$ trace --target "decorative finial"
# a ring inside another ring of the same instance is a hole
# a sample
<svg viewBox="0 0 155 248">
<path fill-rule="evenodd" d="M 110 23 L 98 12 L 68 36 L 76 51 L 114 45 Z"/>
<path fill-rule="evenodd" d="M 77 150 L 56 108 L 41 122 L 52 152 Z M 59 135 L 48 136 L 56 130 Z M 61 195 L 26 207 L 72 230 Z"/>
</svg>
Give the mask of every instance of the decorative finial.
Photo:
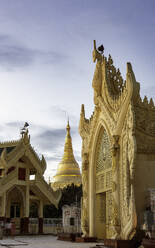
<svg viewBox="0 0 155 248">
<path fill-rule="evenodd" d="M 68 115 L 68 118 L 66 130 L 69 131 L 70 131 L 70 130 L 69 117 Z"/>
<path fill-rule="evenodd" d="M 104 47 L 102 43 L 101 47 L 100 45 L 97 50 L 102 54 L 104 53 Z"/>
<path fill-rule="evenodd" d="M 85 118 L 85 111 L 84 104 L 82 104 L 81 107 L 81 116 L 84 116 Z"/>
<path fill-rule="evenodd" d="M 25 133 L 28 133 L 28 127 L 29 125 L 26 121 L 23 128 L 21 128 L 20 133 L 22 136 L 23 139 Z"/>
<path fill-rule="evenodd" d="M 94 40 L 94 50 L 96 50 L 96 40 Z"/>
<path fill-rule="evenodd" d="M 97 59 L 97 61 L 102 61 L 103 57 L 102 55 L 104 50 L 104 48 L 102 44 L 98 49 L 97 51 L 96 46 L 96 42 L 94 39 L 94 44 L 93 57 L 93 61 L 94 63 Z"/>
<path fill-rule="evenodd" d="M 151 97 L 149 105 L 153 108 L 154 107 L 154 103 L 152 98 Z"/>
</svg>

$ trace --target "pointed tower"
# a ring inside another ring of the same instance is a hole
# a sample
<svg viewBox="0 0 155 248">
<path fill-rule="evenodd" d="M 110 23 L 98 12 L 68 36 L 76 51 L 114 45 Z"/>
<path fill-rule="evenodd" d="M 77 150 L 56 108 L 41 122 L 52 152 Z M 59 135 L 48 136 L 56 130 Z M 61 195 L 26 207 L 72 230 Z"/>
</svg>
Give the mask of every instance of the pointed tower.
<svg viewBox="0 0 155 248">
<path fill-rule="evenodd" d="M 81 176 L 79 166 L 75 159 L 73 152 L 71 135 L 70 134 L 70 129 L 69 120 L 66 128 L 67 132 L 65 140 L 64 153 L 61 162 L 59 163 L 56 175 L 53 177 L 54 181 L 51 185 L 54 190 L 58 189 L 59 188 L 63 188 L 69 185 L 73 184 L 79 186 L 81 185 Z"/>
</svg>

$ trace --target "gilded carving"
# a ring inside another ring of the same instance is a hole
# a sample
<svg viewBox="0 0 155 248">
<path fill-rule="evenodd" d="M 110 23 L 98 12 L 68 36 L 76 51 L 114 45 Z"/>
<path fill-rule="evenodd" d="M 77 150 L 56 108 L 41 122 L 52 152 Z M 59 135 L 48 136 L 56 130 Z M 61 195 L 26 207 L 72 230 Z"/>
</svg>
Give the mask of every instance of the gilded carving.
<svg viewBox="0 0 155 248">
<path fill-rule="evenodd" d="M 120 203 L 119 195 L 119 191 L 118 193 L 119 187 L 118 188 L 119 180 L 119 150 L 120 152 L 119 137 L 120 139 L 119 135 L 113 135 L 112 153 L 112 190 L 112 220 L 111 225 L 112 223 L 113 234 L 112 238 L 119 238 L 120 234 L 120 226 L 119 209 L 119 201 Z M 116 189 L 117 187 L 117 191 Z"/>
<path fill-rule="evenodd" d="M 106 75 L 108 83 L 108 87 L 109 91 L 112 96 L 116 96 L 120 94 L 120 92 L 122 92 L 124 88 L 124 84 L 123 79 L 122 77 L 119 69 L 116 70 L 115 66 L 113 65 L 113 61 L 111 55 L 109 55 L 108 60 L 106 62 L 106 68 L 107 66 Z"/>
<path fill-rule="evenodd" d="M 117 189 L 117 185 L 113 180 L 112 185 L 112 192 L 115 192 Z"/>
<path fill-rule="evenodd" d="M 150 101 L 149 102 L 146 96 L 145 96 L 143 100 L 141 100 L 140 96 L 140 94 L 134 103 L 136 125 L 136 129 L 140 131 L 142 134 L 143 135 L 151 136 L 155 137 L 155 108 L 154 103 L 151 97 Z M 149 142 L 145 142 L 148 143 L 149 146 Z"/>
<path fill-rule="evenodd" d="M 87 169 L 87 182 L 89 185 L 88 189 L 90 198 L 87 207 L 90 213 L 88 225 L 89 225 L 89 236 L 95 235 L 95 218 L 103 215 L 101 212 L 94 213 L 97 195 L 104 196 L 106 217 L 106 226 L 104 226 L 107 234 L 103 233 L 103 238 L 130 239 L 135 235 L 137 223 L 136 200 L 136 193 L 135 180 L 137 160 L 142 154 L 146 155 L 146 162 L 149 157 L 152 164 L 155 152 L 155 108 L 153 100 L 146 97 L 142 100 L 139 93 L 140 85 L 136 80 L 131 64 L 127 62 L 127 67 L 126 80 L 123 80 L 119 70 L 115 68 L 111 55 L 108 59 L 96 48 L 96 44 L 94 41 L 93 60 L 96 64 L 96 67 L 93 80 L 94 95 L 95 111 L 89 120 L 85 118 L 84 108 L 81 113 L 79 129 L 82 139 L 82 153 L 89 153 L 89 169 Z M 85 191 L 84 195 L 86 200 L 88 193 Z"/>
<path fill-rule="evenodd" d="M 93 60 L 94 62 L 97 61 L 95 70 L 93 79 L 92 84 L 93 89 L 94 87 L 94 102 L 96 106 L 98 103 L 97 97 L 101 94 L 102 78 L 102 66 L 103 58 L 101 54 L 96 50 L 96 43 L 94 40 Z"/>
<path fill-rule="evenodd" d="M 96 160 L 95 158 L 96 164 L 96 192 L 101 192 L 105 191 L 109 188 L 111 188 L 112 175 L 111 170 L 112 162 L 112 158 L 111 154 L 109 138 L 104 128 L 102 127 L 100 131 L 96 148 Z"/>
<path fill-rule="evenodd" d="M 123 172 L 122 177 L 122 187 L 123 203 L 122 208 L 123 206 L 122 215 L 122 221 L 124 228 L 124 232 L 123 234 L 125 239 L 129 238 L 129 234 L 135 230 L 133 215 L 136 215 L 135 209 L 134 190 L 133 186 L 135 159 L 136 145 L 134 137 L 134 115 L 132 107 L 132 105 L 130 105 L 128 111 L 124 125 L 123 129 L 122 140 L 122 163 L 123 161 L 122 167 L 123 165 L 122 172 Z"/>
<path fill-rule="evenodd" d="M 83 189 L 82 206 L 82 211 L 81 222 L 81 226 L 84 238 L 86 236 L 88 236 L 89 229 L 88 226 L 88 174 L 89 158 L 88 153 L 83 153 L 82 160 L 82 181 Z"/>
<path fill-rule="evenodd" d="M 110 168 L 112 163 L 112 160 L 110 148 L 109 139 L 106 131 L 102 128 L 100 132 L 100 134 L 98 140 L 96 151 L 96 173 L 100 173 L 99 172 Z"/>
</svg>

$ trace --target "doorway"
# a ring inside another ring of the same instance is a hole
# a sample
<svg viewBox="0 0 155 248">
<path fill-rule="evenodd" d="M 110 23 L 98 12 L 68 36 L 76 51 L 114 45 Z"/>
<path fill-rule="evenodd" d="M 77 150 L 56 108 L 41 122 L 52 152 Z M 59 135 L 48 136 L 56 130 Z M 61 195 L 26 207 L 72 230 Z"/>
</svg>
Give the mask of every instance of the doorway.
<svg viewBox="0 0 155 248">
<path fill-rule="evenodd" d="M 13 203 L 12 205 L 11 203 L 10 210 L 10 218 L 20 218 L 20 204 L 18 203 Z"/>
<path fill-rule="evenodd" d="M 106 238 L 106 193 L 104 192 L 105 193 L 100 193 L 96 194 L 96 230 L 97 238 L 101 239 Z"/>
</svg>

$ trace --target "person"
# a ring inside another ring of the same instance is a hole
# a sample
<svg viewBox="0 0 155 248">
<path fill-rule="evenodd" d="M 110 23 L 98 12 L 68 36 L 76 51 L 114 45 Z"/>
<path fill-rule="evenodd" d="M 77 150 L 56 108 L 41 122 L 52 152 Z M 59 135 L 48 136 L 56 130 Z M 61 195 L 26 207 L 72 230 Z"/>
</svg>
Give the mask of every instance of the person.
<svg viewBox="0 0 155 248">
<path fill-rule="evenodd" d="M 147 227 L 146 233 L 146 237 L 147 239 L 151 239 L 152 231 L 152 227 L 154 223 L 154 216 L 150 206 L 147 207 L 145 213 L 146 211 L 146 218 L 148 229 Z"/>
<path fill-rule="evenodd" d="M 6 235 L 7 236 L 9 236 L 11 233 L 11 222 L 9 221 L 7 221 L 5 225 Z"/>
<path fill-rule="evenodd" d="M 14 237 L 16 229 L 15 222 L 13 221 L 11 221 L 11 235 L 13 235 Z"/>
</svg>

